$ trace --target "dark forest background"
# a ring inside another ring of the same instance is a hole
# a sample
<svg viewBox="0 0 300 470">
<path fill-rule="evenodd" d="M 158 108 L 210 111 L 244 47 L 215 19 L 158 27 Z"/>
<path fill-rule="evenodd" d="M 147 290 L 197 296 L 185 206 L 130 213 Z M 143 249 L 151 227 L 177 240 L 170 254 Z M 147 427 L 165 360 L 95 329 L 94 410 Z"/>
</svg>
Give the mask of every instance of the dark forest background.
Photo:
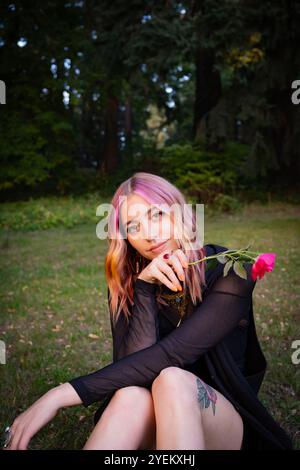
<svg viewBox="0 0 300 470">
<path fill-rule="evenodd" d="M 52 194 L 58 195 L 84 193 L 96 190 L 104 195 L 111 195 L 118 184 L 137 170 L 155 172 L 170 179 L 191 197 L 206 203 L 218 203 L 230 206 L 239 198 L 266 198 L 276 194 L 285 200 L 295 201 L 300 172 L 300 106 L 292 103 L 292 83 L 300 77 L 300 3 L 292 0 L 261 1 L 257 0 L 141 1 L 137 0 L 65 1 L 2 1 L 0 5 L 0 79 L 6 83 L 6 105 L 0 107 L 0 196 L 2 201 Z"/>
</svg>

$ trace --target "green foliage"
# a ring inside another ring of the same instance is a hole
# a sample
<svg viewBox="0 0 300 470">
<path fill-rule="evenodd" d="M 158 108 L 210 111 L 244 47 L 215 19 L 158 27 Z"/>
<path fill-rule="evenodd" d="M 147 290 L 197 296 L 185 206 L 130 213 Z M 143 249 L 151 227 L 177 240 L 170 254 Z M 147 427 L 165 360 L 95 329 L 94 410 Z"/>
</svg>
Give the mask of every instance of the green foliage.
<svg viewBox="0 0 300 470">
<path fill-rule="evenodd" d="M 76 163 L 72 161 L 72 153 L 74 149 L 74 140 L 72 124 L 68 121 L 67 117 L 53 111 L 45 111 L 41 108 L 36 111 L 36 115 L 28 122 L 25 112 L 9 110 L 1 116 L 0 137 L 0 159 L 1 163 L 0 190 L 11 189 L 15 190 L 21 187 L 34 188 L 52 179 L 53 186 L 62 193 L 66 181 L 68 186 L 69 175 L 71 176 Z"/>
<path fill-rule="evenodd" d="M 299 159 L 300 136 L 299 127 L 300 114 L 291 101 L 291 83 L 299 76 L 300 64 L 300 56 L 295 45 L 299 43 L 300 2 L 260 2 L 256 0 L 249 2 L 231 0 L 224 2 L 216 0 L 206 0 L 198 3 L 196 21 L 201 47 L 208 48 L 215 53 L 215 68 L 220 72 L 223 92 L 221 101 L 226 112 L 242 122 L 242 139 L 250 144 L 252 148 L 249 154 L 249 172 L 255 177 L 273 187 L 285 184 L 287 188 L 292 184 L 297 187 L 300 172 Z"/>
<path fill-rule="evenodd" d="M 226 194 L 221 193 L 216 195 L 214 200 L 213 203 L 214 209 L 219 211 L 220 212 L 234 212 L 240 209 L 242 205 L 242 204 L 238 198 L 236 197 L 231 196 L 227 194 Z"/>
<path fill-rule="evenodd" d="M 34 199 L 24 202 L 17 202 L 3 203 L 1 207 L 0 218 L 0 228 L 21 231 L 30 231 L 34 230 L 47 229 L 60 226 L 62 227 L 71 228 L 77 225 L 87 223 L 95 223 L 99 222 L 100 218 L 96 216 L 96 209 L 101 202 L 106 202 L 97 192 L 78 197 L 69 196 L 63 197 L 53 197 Z"/>
<path fill-rule="evenodd" d="M 206 150 L 201 146 L 195 147 L 189 144 L 181 145 L 174 145 L 164 148 L 159 152 L 160 164 L 160 169 L 162 174 L 185 192 L 189 196 L 194 198 L 204 203 L 214 203 L 216 207 L 222 210 L 233 210 L 239 207 L 239 203 L 234 196 L 235 189 L 243 187 L 243 164 L 247 155 L 248 147 L 244 145 L 231 142 L 228 142 L 223 151 L 218 153 Z"/>
<path fill-rule="evenodd" d="M 165 142 L 174 150 L 174 145 L 192 141 L 197 105 L 212 101 L 212 107 L 197 125 L 198 130 L 205 120 L 206 142 L 227 143 L 223 152 L 212 158 L 206 153 L 207 164 L 189 151 L 192 161 L 183 158 L 181 166 L 188 164 L 181 174 L 175 175 L 180 185 L 196 196 L 215 203 L 222 208 L 235 206 L 233 192 L 242 185 L 250 186 L 261 182 L 289 188 L 299 175 L 299 112 L 291 102 L 291 82 L 298 77 L 300 55 L 298 51 L 300 2 L 258 2 L 205 0 L 201 2 L 176 1 L 152 2 L 132 1 L 129 9 L 123 0 L 95 2 L 45 2 L 40 4 L 38 16 L 34 4 L 28 4 L 25 10 L 20 2 L 14 3 L 3 0 L 0 6 L 1 26 L 0 49 L 0 77 L 7 85 L 7 102 L 0 116 L 0 192 L 4 197 L 24 191 L 50 191 L 62 194 L 87 191 L 99 185 L 107 195 L 131 169 L 152 167 L 137 155 L 143 135 L 147 135 L 148 107 L 153 104 L 165 118 L 155 130 L 167 136 Z M 219 73 L 222 85 L 221 98 L 214 101 L 214 91 L 202 84 L 200 104 L 195 99 L 195 86 L 199 79 L 195 58 L 200 50 L 210 50 L 214 73 Z M 234 139 L 248 143 L 252 148 L 247 154 L 247 179 L 245 165 L 240 175 L 227 163 L 227 153 L 234 157 L 238 144 L 227 152 Z M 90 168 L 112 168 L 113 175 L 95 174 L 83 170 L 84 165 Z M 26 38 L 26 46 L 18 47 L 20 36 Z M 116 104 L 115 113 L 106 105 L 111 100 Z M 62 97 L 67 93 L 70 102 L 64 105 Z"/>
</svg>

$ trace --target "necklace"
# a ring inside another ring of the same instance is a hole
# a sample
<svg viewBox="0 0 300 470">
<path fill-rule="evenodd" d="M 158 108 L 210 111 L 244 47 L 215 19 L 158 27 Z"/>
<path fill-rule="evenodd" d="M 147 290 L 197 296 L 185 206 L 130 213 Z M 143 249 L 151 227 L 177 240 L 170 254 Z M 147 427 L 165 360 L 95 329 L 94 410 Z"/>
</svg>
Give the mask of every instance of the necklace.
<svg viewBox="0 0 300 470">
<path fill-rule="evenodd" d="M 161 291 L 160 295 L 168 304 L 171 307 L 178 311 L 180 318 L 179 322 L 177 323 L 176 327 L 178 327 L 182 320 L 182 319 L 186 312 L 186 309 L 189 303 L 190 297 L 189 293 L 188 293 L 184 290 L 178 293 L 172 293 L 170 294 L 162 293 L 162 288 Z"/>
</svg>

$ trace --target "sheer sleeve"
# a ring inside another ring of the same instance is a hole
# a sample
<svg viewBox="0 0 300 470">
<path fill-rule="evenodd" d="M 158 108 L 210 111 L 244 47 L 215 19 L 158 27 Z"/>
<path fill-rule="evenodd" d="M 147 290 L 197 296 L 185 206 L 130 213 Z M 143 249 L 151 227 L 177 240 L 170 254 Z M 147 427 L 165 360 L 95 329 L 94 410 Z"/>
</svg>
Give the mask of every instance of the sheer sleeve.
<svg viewBox="0 0 300 470">
<path fill-rule="evenodd" d="M 115 325 L 113 323 L 112 315 L 110 311 L 110 318 L 113 343 L 113 361 L 115 362 L 126 356 L 135 352 L 146 348 L 156 343 L 159 339 L 158 305 L 156 301 L 155 294 L 157 288 L 157 284 L 152 284 L 140 279 L 135 279 L 132 312 L 128 323 L 122 311 Z"/>
<path fill-rule="evenodd" d="M 210 286 L 209 290 L 202 303 L 195 308 L 191 315 L 183 320 L 180 325 L 162 339 L 144 349 L 132 353 L 114 363 L 110 364 L 99 370 L 71 380 L 70 383 L 75 389 L 82 401 L 84 406 L 88 406 L 92 403 L 100 400 L 110 393 L 124 387 L 134 385 L 138 386 L 149 387 L 162 369 L 171 366 L 183 367 L 194 362 L 203 354 L 218 343 L 230 333 L 247 314 L 250 307 L 252 294 L 256 281 L 252 280 L 250 272 L 251 264 L 246 263 L 245 267 L 247 272 L 247 280 L 241 278 L 231 269 L 227 276 L 223 276 L 224 265 L 219 265 L 217 278 Z"/>
</svg>

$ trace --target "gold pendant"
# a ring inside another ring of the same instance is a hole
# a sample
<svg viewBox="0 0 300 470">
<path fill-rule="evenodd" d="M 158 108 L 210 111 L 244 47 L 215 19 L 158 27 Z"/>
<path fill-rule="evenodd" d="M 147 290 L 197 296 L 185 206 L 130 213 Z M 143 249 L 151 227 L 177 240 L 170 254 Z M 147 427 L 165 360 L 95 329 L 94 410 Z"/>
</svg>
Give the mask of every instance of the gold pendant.
<svg viewBox="0 0 300 470">
<path fill-rule="evenodd" d="M 180 319 L 176 326 L 177 327 L 179 326 L 182 320 L 182 319 L 186 312 L 186 308 L 189 300 L 189 295 L 187 295 L 185 291 L 185 290 L 178 293 L 164 294 L 161 293 L 161 297 L 166 300 L 169 306 L 174 308 L 174 309 L 178 311 L 180 318 Z"/>
</svg>

